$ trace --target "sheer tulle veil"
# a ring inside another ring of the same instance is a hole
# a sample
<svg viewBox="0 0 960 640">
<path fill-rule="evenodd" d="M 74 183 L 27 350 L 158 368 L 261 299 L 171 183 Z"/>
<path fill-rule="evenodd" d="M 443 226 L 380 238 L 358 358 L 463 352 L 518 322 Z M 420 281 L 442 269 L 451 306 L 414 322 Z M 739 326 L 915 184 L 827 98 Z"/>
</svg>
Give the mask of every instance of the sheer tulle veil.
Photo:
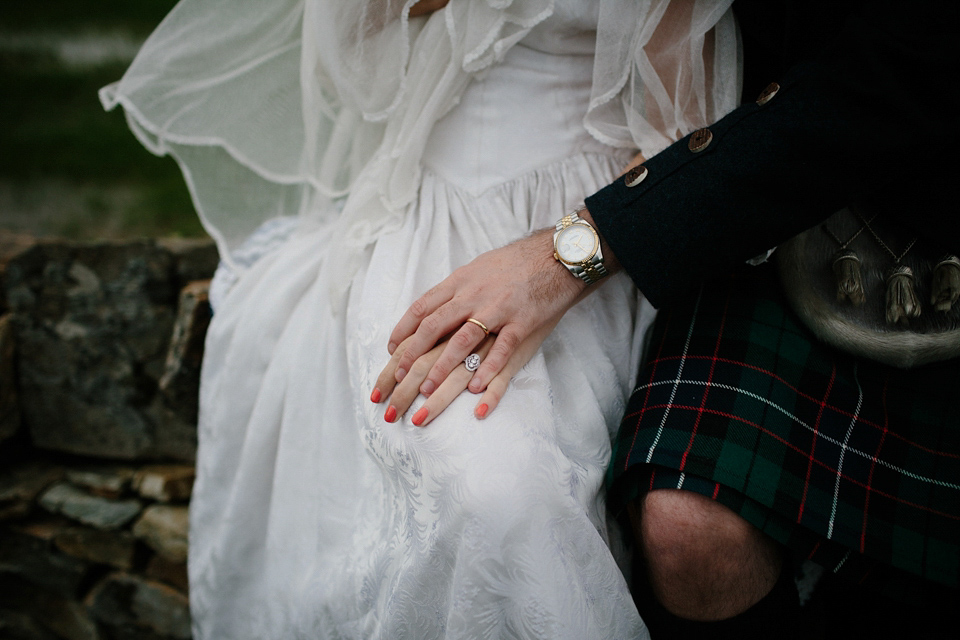
<svg viewBox="0 0 960 640">
<path fill-rule="evenodd" d="M 554 0 L 451 0 L 447 7 L 427 17 L 408 18 L 414 0 L 182 0 L 152 35 L 121 80 L 102 89 L 100 97 L 107 109 L 123 105 L 131 128 L 154 154 L 171 154 L 181 166 L 200 217 L 226 257 L 263 223 L 279 216 L 296 216 L 313 223 L 335 225 L 338 274 L 328 274 L 330 282 L 347 283 L 365 247 L 383 230 L 397 225 L 418 192 L 421 153 L 434 124 L 455 105 L 471 78 L 500 61 L 510 48 L 554 11 Z M 736 105 L 739 89 L 738 40 L 729 0 L 601 0 L 592 93 L 584 123 L 592 136 L 611 146 L 639 149 L 648 157 L 683 135 L 718 118 Z"/>
</svg>

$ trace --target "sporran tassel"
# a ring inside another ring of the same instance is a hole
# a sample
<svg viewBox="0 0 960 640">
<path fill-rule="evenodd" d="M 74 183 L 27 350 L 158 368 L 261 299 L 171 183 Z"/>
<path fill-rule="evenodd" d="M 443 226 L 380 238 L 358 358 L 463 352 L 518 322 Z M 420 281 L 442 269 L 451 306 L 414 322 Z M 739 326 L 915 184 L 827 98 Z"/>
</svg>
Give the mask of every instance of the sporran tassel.
<svg viewBox="0 0 960 640">
<path fill-rule="evenodd" d="M 837 299 L 839 303 L 848 300 L 854 305 L 861 305 L 866 300 L 862 282 L 859 257 L 853 250 L 844 250 L 835 255 L 832 266 L 837 286 Z"/>
<path fill-rule="evenodd" d="M 907 325 L 910 319 L 920 317 L 921 309 L 914 287 L 914 278 L 912 270 L 905 266 L 897 266 L 887 278 L 886 307 L 886 321 L 890 324 L 898 324 Z"/>
<path fill-rule="evenodd" d="M 960 258 L 954 255 L 949 255 L 942 258 L 936 267 L 933 274 L 931 292 L 931 303 L 937 311 L 948 312 L 960 296 Z"/>
</svg>

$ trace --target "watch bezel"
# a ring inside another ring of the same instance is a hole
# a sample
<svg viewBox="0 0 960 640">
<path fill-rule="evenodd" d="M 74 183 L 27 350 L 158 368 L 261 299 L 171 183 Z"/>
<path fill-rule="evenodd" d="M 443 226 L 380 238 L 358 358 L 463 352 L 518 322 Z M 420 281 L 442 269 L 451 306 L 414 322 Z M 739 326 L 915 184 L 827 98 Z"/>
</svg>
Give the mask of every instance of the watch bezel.
<svg viewBox="0 0 960 640">
<path fill-rule="evenodd" d="M 569 266 L 585 266 L 589 264 L 598 253 L 600 249 L 600 240 L 598 232 L 589 224 L 581 220 L 567 226 L 559 230 L 556 234 L 554 240 L 554 246 L 556 259 L 562 263 Z M 569 231 L 575 231 L 574 227 L 578 227 L 588 229 L 592 235 L 594 242 L 592 252 L 581 260 L 571 261 L 567 259 L 561 254 L 560 247 L 560 240 L 562 235 Z"/>
</svg>

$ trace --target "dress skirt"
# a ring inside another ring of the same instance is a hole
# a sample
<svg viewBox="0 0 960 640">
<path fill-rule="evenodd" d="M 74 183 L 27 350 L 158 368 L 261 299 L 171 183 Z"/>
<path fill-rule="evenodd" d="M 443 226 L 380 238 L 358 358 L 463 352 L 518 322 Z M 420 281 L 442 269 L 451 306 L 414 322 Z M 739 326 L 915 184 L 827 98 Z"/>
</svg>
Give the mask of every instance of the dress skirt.
<svg viewBox="0 0 960 640">
<path fill-rule="evenodd" d="M 400 228 L 377 239 L 341 300 L 327 275 L 325 248 L 338 241 L 331 226 L 301 222 L 278 247 L 254 263 L 219 302 L 208 334 L 201 387 L 198 478 L 192 505 L 190 559 L 191 600 L 196 638 L 379 638 L 385 640 L 439 638 L 647 638 L 614 553 L 618 533 L 608 525 L 602 488 L 613 436 L 634 380 L 642 339 L 653 313 L 625 277 L 612 277 L 566 316 L 512 383 L 501 404 L 482 422 L 472 416 L 477 397 L 465 393 L 425 429 L 412 426 L 408 415 L 392 425 L 382 420 L 385 406 L 368 400 L 378 374 L 389 358 L 386 347 L 391 329 L 411 302 L 472 257 L 549 225 L 617 176 L 629 156 L 593 141 L 580 124 L 589 98 L 592 56 L 547 54 L 521 45 L 514 46 L 503 63 L 469 86 L 458 107 L 442 121 L 428 143 L 419 195 Z"/>
</svg>

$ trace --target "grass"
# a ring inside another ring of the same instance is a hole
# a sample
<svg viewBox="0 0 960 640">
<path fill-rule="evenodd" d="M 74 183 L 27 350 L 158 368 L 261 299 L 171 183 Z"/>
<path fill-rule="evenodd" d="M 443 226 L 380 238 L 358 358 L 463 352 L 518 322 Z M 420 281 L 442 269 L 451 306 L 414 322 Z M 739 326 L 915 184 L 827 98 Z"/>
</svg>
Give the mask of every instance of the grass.
<svg viewBox="0 0 960 640">
<path fill-rule="evenodd" d="M 86 28 L 103 29 L 122 29 L 140 36 L 147 36 L 177 2 L 170 0 L 44 0 L 40 2 L 32 3 L 21 0 L 0 0 L 0 13 L 3 17 L 3 31 L 61 30 L 71 32 Z"/>
<path fill-rule="evenodd" d="M 203 235 L 178 167 L 170 158 L 156 158 L 144 149 L 128 129 L 121 109 L 106 114 L 97 99 L 97 89 L 121 77 L 127 63 L 112 62 L 92 65 L 66 65 L 50 52 L 6 48 L 0 50 L 0 86 L 5 88 L 0 104 L 0 184 L 8 195 L 0 214 L 0 227 L 42 235 L 60 235 L 80 239 L 178 235 L 190 237 Z M 4 18 L 0 31 L 6 35 L 121 33 L 136 39 L 144 39 L 175 3 L 170 0 L 139 0 L 135 2 L 111 0 L 46 0 L 42 3 L 0 0 Z"/>
</svg>

